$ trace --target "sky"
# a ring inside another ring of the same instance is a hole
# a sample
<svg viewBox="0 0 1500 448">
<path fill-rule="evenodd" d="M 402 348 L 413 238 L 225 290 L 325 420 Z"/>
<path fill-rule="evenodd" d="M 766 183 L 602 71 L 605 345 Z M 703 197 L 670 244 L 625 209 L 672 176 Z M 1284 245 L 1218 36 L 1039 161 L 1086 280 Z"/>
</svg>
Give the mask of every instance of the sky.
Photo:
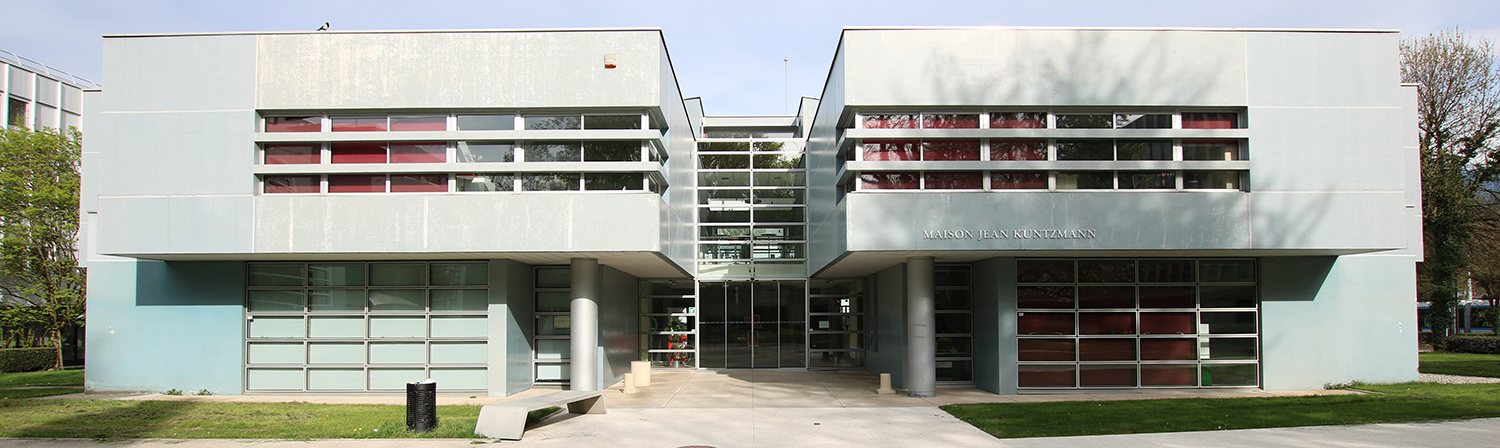
<svg viewBox="0 0 1500 448">
<path fill-rule="evenodd" d="M 334 30 L 468 29 L 661 27 L 683 95 L 703 97 L 707 115 L 757 115 L 795 112 L 798 96 L 819 96 L 843 26 L 989 26 L 1351 28 L 1400 30 L 1404 39 L 1455 27 L 1473 35 L 1500 41 L 1500 0 L 1266 0 L 1130 1 L 1009 0 L 721 1 L 630 0 L 598 1 L 363 0 L 358 1 L 87 0 L 0 0 L 0 49 L 108 86 L 110 81 L 102 71 L 102 34 L 315 30 L 327 21 Z"/>
</svg>

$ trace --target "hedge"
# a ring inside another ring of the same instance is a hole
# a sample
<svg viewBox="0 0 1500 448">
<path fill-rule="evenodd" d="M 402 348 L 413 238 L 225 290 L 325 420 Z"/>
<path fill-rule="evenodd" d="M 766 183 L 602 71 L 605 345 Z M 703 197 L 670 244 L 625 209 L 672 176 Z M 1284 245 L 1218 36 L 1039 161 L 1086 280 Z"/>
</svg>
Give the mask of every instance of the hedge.
<svg viewBox="0 0 1500 448">
<path fill-rule="evenodd" d="M 1500 335 L 1489 335 L 1461 334 L 1450 336 L 1447 340 L 1445 347 L 1446 351 L 1466 353 L 1491 354 L 1500 354 Z"/>
<path fill-rule="evenodd" d="M 39 348 L 24 348 L 0 349 L 0 372 L 21 372 L 41 370 L 52 368 L 56 365 L 57 351 L 56 347 L 43 347 Z"/>
</svg>

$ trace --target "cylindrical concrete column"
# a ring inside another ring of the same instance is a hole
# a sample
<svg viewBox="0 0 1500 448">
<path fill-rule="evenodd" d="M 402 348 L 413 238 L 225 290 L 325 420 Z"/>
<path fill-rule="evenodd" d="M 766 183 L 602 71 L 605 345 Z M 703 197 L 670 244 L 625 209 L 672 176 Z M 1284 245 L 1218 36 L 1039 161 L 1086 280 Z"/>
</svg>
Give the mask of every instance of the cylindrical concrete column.
<svg viewBox="0 0 1500 448">
<path fill-rule="evenodd" d="M 906 387 L 912 397 L 935 397 L 935 319 L 934 261 L 932 257 L 913 257 L 908 259 L 906 272 L 907 288 L 907 356 Z"/>
<path fill-rule="evenodd" d="M 570 389 L 577 391 L 600 391 L 598 356 L 598 325 L 599 269 L 597 259 L 575 258 L 571 260 L 570 347 Z"/>
</svg>

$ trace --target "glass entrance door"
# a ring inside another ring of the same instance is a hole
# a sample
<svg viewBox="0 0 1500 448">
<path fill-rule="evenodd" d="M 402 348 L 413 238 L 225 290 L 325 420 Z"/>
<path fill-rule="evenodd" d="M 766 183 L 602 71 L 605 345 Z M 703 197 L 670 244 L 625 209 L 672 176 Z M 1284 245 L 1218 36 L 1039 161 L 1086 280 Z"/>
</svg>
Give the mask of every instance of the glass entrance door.
<svg viewBox="0 0 1500 448">
<path fill-rule="evenodd" d="M 700 307 L 702 318 L 700 325 L 700 368 L 802 368 L 806 366 L 805 281 L 757 281 L 753 282 L 705 282 L 700 285 Z"/>
</svg>

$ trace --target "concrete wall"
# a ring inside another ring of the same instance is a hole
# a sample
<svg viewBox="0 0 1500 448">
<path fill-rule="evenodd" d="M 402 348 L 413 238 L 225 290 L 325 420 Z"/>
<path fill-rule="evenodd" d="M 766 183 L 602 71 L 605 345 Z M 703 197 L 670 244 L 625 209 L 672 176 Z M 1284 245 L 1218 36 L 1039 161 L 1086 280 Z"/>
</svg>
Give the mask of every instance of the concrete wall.
<svg viewBox="0 0 1500 448">
<path fill-rule="evenodd" d="M 90 391 L 136 391 L 157 392 L 173 389 L 188 391 L 208 390 L 216 394 L 241 394 L 243 386 L 245 319 L 243 310 L 246 268 L 244 262 L 167 262 L 122 260 L 94 260 L 89 266 L 86 334 L 89 354 L 85 385 Z"/>
<path fill-rule="evenodd" d="M 1017 394 L 1017 379 L 1018 375 L 1016 269 L 1015 258 L 998 257 L 972 263 L 974 339 L 974 381 L 976 387 L 997 394 L 1012 395 Z"/>
<path fill-rule="evenodd" d="M 489 396 L 506 396 L 530 389 L 533 382 L 531 337 L 533 332 L 534 286 L 533 266 L 509 260 L 490 260 L 489 268 L 490 288 L 488 315 L 489 328 L 487 345 L 489 389 Z"/>
<path fill-rule="evenodd" d="M 601 275 L 599 304 L 599 370 L 598 377 L 602 388 L 623 380 L 624 374 L 630 372 L 630 361 L 639 359 L 639 307 L 637 278 L 610 267 L 600 267 Z"/>
<path fill-rule="evenodd" d="M 1263 387 L 1268 390 L 1320 389 L 1326 384 L 1358 381 L 1378 383 L 1415 381 L 1417 377 L 1417 357 L 1416 284 L 1414 259 L 1409 255 L 1371 254 L 1335 257 L 1261 258 L 1261 331 Z"/>
<path fill-rule="evenodd" d="M 891 373 L 893 387 L 905 387 L 906 371 L 906 313 L 905 298 L 906 292 L 905 263 L 885 269 L 873 275 L 874 291 L 866 291 L 867 308 L 874 311 L 876 332 L 868 337 L 873 339 L 878 350 L 866 350 L 865 370 L 875 374 Z"/>
</svg>

